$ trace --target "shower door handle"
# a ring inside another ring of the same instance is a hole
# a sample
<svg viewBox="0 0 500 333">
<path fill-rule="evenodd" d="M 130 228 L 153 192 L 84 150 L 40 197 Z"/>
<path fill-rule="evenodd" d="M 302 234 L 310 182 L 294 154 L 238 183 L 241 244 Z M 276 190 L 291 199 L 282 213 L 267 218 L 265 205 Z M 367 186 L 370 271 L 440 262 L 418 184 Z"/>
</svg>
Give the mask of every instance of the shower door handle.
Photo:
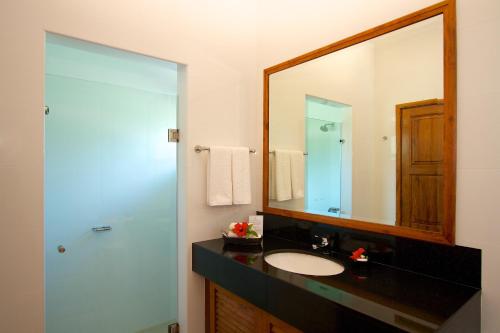
<svg viewBox="0 0 500 333">
<path fill-rule="evenodd" d="M 92 231 L 97 232 L 111 231 L 112 229 L 112 227 L 110 226 L 97 226 L 99 227 L 94 227 L 93 226 Z"/>
</svg>

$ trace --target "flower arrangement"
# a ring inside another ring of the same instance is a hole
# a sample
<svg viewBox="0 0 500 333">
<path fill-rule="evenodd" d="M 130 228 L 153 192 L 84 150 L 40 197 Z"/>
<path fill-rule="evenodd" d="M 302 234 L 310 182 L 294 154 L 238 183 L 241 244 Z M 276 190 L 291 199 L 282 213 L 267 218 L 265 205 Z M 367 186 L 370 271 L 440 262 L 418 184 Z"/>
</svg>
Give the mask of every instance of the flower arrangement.
<svg viewBox="0 0 500 333">
<path fill-rule="evenodd" d="M 254 228 L 254 224 L 244 221 L 242 222 L 237 222 L 231 223 L 227 229 L 222 232 L 222 237 L 224 241 L 224 245 L 231 246 L 238 246 L 248 248 L 254 248 L 262 246 L 262 235 L 257 232 Z"/>
<path fill-rule="evenodd" d="M 227 237 L 250 238 L 258 238 L 262 237 L 253 229 L 253 224 L 246 222 L 239 222 L 237 223 L 232 223 L 229 225 L 229 229 L 227 233 L 226 232 Z"/>
<path fill-rule="evenodd" d="M 364 253 L 366 253 L 366 250 L 363 248 L 358 248 L 357 250 L 353 251 L 351 256 L 350 257 L 352 260 L 357 261 L 365 262 L 368 261 L 368 256 Z"/>
</svg>

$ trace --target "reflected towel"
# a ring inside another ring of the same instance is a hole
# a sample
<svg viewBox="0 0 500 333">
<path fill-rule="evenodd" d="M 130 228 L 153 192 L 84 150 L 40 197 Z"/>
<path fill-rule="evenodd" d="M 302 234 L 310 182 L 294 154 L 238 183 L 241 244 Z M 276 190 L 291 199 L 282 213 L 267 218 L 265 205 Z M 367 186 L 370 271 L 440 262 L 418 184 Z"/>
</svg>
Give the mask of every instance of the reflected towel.
<svg viewBox="0 0 500 333">
<path fill-rule="evenodd" d="M 250 170 L 250 156 L 248 147 L 233 147 L 232 150 L 232 204 L 251 204 L 251 193 Z"/>
<path fill-rule="evenodd" d="M 276 194 L 276 200 L 281 201 L 290 200 L 292 197 L 291 174 L 291 165 L 290 152 L 285 150 L 275 149 L 275 172 Z"/>
<path fill-rule="evenodd" d="M 226 147 L 211 146 L 207 166 L 207 202 L 209 206 L 231 205 L 233 201 L 232 190 L 232 148 Z"/>
<path fill-rule="evenodd" d="M 304 197 L 304 156 L 303 152 L 299 151 L 289 151 L 290 156 L 291 176 L 291 181 L 292 195 L 293 199 L 299 199 Z"/>
<path fill-rule="evenodd" d="M 275 154 L 269 154 L 269 200 L 276 200 L 276 169 Z"/>
</svg>

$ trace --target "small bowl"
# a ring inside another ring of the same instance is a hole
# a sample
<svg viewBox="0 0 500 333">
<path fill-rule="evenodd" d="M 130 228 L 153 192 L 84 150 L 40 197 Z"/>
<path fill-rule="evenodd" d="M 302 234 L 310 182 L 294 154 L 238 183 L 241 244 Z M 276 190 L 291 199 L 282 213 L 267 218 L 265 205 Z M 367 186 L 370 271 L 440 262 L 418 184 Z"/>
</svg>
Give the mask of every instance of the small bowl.
<svg viewBox="0 0 500 333">
<path fill-rule="evenodd" d="M 360 259 L 356 260 L 352 260 L 351 263 L 351 268 L 354 274 L 360 277 L 361 277 L 365 278 L 369 276 L 370 270 L 370 261 L 367 259 Z"/>
</svg>

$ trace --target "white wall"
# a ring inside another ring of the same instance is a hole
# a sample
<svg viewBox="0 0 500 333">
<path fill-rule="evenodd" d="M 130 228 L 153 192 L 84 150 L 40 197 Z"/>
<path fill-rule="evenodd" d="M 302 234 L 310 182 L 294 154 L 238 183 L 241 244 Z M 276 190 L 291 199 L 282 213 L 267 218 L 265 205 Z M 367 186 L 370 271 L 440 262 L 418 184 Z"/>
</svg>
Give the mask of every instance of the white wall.
<svg viewBox="0 0 500 333">
<path fill-rule="evenodd" d="M 498 241 L 500 208 L 497 202 L 500 192 L 500 144 L 498 136 L 500 124 L 500 73 L 498 33 L 500 29 L 500 2 L 496 0 L 457 0 L 458 52 L 458 169 L 456 239 L 458 245 L 483 248 L 483 332 L 493 333 L 500 330 L 500 318 L 497 311 L 500 306 L 500 269 L 497 264 L 500 253 L 500 245 Z M 397 0 L 333 2 L 328 0 L 307 1 L 293 0 L 281 0 L 269 1 L 261 0 L 258 7 L 259 17 L 258 60 L 262 69 L 400 16 L 437 2 L 433 0 L 410 0 L 402 2 Z"/>
<path fill-rule="evenodd" d="M 203 333 L 203 288 L 201 279 L 190 272 L 190 242 L 217 236 L 220 224 L 234 217 L 241 217 L 260 207 L 261 177 L 261 156 L 252 158 L 254 205 L 243 208 L 207 208 L 204 203 L 204 156 L 192 152 L 194 144 L 234 144 L 251 145 L 261 151 L 262 121 L 262 69 L 436 2 L 436 0 L 381 0 L 377 1 L 283 0 L 248 2 L 244 1 L 172 0 L 168 2 L 151 1 L 111 0 L 68 1 L 3 0 L 0 5 L 0 41 L 3 49 L 0 55 L 0 201 L 0 261 L 2 265 L 0 279 L 0 332 L 42 333 L 43 325 L 43 60 L 44 29 L 187 64 L 181 84 L 186 88 L 187 96 L 181 96 L 181 128 L 184 132 L 179 156 L 185 167 L 178 180 L 185 191 L 180 194 L 180 240 L 185 242 L 180 258 L 180 311 L 184 332 Z M 500 327 L 500 318 L 496 313 L 500 303 L 500 270 L 497 265 L 500 254 L 498 217 L 500 213 L 496 200 L 500 195 L 500 141 L 497 134 L 500 123 L 500 76 L 498 32 L 500 28 L 500 2 L 493 0 L 458 0 L 458 151 L 457 244 L 483 248 L 483 332 L 496 332 Z M 257 30 L 254 19 L 258 15 Z"/>
<path fill-rule="evenodd" d="M 184 332 L 203 332 L 204 326 L 203 282 L 200 277 L 191 272 L 191 242 L 217 237 L 221 225 L 235 218 L 241 218 L 255 211 L 261 203 L 261 154 L 252 157 L 253 183 L 253 205 L 243 207 L 209 208 L 205 205 L 205 166 L 206 154 L 195 154 L 192 148 L 195 144 L 249 145 L 261 151 L 261 103 L 256 98 L 257 83 L 256 58 L 255 4 L 244 1 L 173 0 L 169 1 L 92 0 L 86 1 L 69 0 L 65 1 L 3 0 L 0 4 L 0 74 L 0 202 L 0 299 L 0 332 L 38 333 L 43 331 L 43 258 L 43 180 L 44 30 L 58 33 L 186 64 L 180 84 L 185 88 L 186 95 L 180 98 L 180 124 L 181 132 L 179 182 L 184 191 L 180 192 L 179 237 L 181 242 L 179 267 L 180 319 Z"/>
<path fill-rule="evenodd" d="M 380 221 L 394 225 L 396 220 L 396 136 L 395 105 L 405 103 L 437 98 L 443 98 L 443 21 L 442 16 L 437 16 L 393 33 L 379 37 L 375 42 L 375 98 L 374 102 L 376 115 L 375 119 L 376 125 L 373 138 L 375 152 L 373 173 L 374 179 L 374 197 L 373 216 L 377 216 Z M 388 138 L 384 142 L 383 135 Z"/>
</svg>

